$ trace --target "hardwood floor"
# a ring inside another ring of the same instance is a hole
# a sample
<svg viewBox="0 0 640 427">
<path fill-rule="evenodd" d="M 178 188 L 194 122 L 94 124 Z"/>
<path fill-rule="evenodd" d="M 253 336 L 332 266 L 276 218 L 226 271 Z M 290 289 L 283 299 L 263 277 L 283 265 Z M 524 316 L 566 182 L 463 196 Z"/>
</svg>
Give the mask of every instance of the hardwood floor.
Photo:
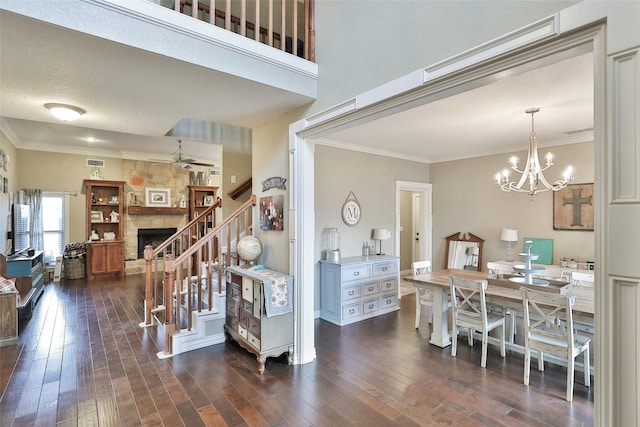
<svg viewBox="0 0 640 427">
<path fill-rule="evenodd" d="M 139 328 L 142 317 L 143 285 L 141 276 L 129 276 L 124 280 L 102 280 L 87 284 L 83 279 L 48 285 L 31 318 L 21 322 L 19 344 L 0 348 L 0 426 L 187 426 L 214 425 L 243 426 L 415 426 L 419 425 L 492 426 L 593 426 L 593 390 L 576 383 L 573 403 L 564 401 L 566 369 L 547 364 L 544 374 L 532 369 L 530 387 L 523 386 L 523 356 L 509 353 L 503 360 L 496 348 L 490 345 L 486 370 L 480 367 L 480 345 L 469 348 L 462 337 L 456 359 L 450 356 L 450 349 L 438 349 L 414 329 L 414 295 L 403 296 L 401 311 L 341 328 L 317 319 L 316 324 L 317 360 L 306 365 L 288 366 L 285 357 L 267 360 L 265 375 L 258 375 L 256 358 L 231 341 L 159 361 L 155 353 L 164 346 L 162 333 L 155 328 Z"/>
</svg>

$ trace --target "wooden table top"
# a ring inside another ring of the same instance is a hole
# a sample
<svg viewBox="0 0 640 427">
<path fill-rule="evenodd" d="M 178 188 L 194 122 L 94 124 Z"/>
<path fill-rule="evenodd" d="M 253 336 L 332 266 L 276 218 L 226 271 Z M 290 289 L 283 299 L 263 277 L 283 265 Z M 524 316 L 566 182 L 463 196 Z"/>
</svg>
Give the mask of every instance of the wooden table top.
<svg viewBox="0 0 640 427">
<path fill-rule="evenodd" d="M 485 280 L 489 278 L 488 273 L 475 271 L 454 269 L 446 269 L 414 277 L 410 276 L 405 276 L 403 280 L 417 284 L 426 283 L 438 286 L 449 289 L 449 276 L 453 274 L 460 277 L 473 280 Z M 573 312 L 592 317 L 594 316 L 594 292 L 593 288 L 587 287 L 571 287 L 568 294 L 576 295 L 576 302 L 573 308 Z M 487 297 L 493 296 L 514 302 L 522 302 L 522 294 L 518 288 L 509 288 L 501 286 L 497 286 L 489 284 L 486 290 Z M 539 289 L 544 290 L 544 286 Z"/>
</svg>

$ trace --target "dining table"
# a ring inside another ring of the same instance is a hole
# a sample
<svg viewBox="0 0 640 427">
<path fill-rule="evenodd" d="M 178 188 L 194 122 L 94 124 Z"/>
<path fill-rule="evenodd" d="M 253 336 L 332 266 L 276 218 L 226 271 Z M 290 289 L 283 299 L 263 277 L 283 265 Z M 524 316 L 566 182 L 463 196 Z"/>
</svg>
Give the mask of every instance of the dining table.
<svg viewBox="0 0 640 427">
<path fill-rule="evenodd" d="M 430 290 L 433 296 L 434 309 L 430 343 L 439 347 L 444 348 L 451 344 L 451 334 L 449 328 L 449 315 L 448 311 L 450 287 L 449 276 L 453 275 L 472 280 L 487 280 L 488 285 L 485 291 L 487 303 L 509 308 L 522 312 L 523 308 L 522 296 L 519 284 L 499 282 L 487 272 L 455 269 L 446 269 L 418 275 L 406 276 L 402 279 L 417 287 Z M 535 288 L 543 291 L 558 292 L 576 296 L 576 301 L 572 309 L 574 323 L 580 325 L 586 331 L 592 332 L 594 320 L 594 287 L 573 286 L 566 282 L 566 286 L 556 287 L 550 287 L 540 286 Z M 523 353 L 523 347 L 513 343 L 507 343 L 508 346 Z"/>
</svg>

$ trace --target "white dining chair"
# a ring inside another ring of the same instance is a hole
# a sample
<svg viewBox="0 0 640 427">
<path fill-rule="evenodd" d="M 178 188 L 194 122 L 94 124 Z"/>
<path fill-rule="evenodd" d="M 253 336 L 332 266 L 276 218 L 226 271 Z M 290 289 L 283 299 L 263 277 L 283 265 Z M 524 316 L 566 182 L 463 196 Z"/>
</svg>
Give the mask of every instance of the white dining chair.
<svg viewBox="0 0 640 427">
<path fill-rule="evenodd" d="M 422 288 L 416 286 L 415 289 L 416 306 L 415 325 L 416 330 L 419 326 L 421 311 L 421 307 L 424 306 L 429 309 L 428 316 L 428 322 L 432 323 L 434 307 L 433 295 L 431 290 Z M 425 260 L 421 261 L 416 261 L 411 264 L 414 279 L 415 278 L 425 274 L 431 273 L 432 269 L 432 264 L 430 260 Z"/>
<path fill-rule="evenodd" d="M 457 353 L 457 339 L 460 328 L 467 328 L 469 332 L 468 341 L 469 345 L 473 347 L 473 335 L 475 330 L 482 334 L 482 346 L 481 367 L 486 367 L 488 339 L 488 334 L 492 329 L 500 328 L 500 346 L 501 356 L 505 358 L 505 317 L 487 312 L 485 291 L 488 285 L 487 280 L 470 280 L 450 274 L 450 289 L 453 313 L 452 342 L 452 356 L 455 357 Z"/>
<path fill-rule="evenodd" d="M 571 271 L 571 285 L 576 286 L 594 287 L 594 280 L 595 275 L 591 273 L 575 271 Z"/>
<path fill-rule="evenodd" d="M 575 360 L 578 355 L 583 354 L 584 380 L 585 386 L 590 387 L 590 372 L 589 349 L 590 338 L 575 334 L 572 313 L 572 307 L 575 303 L 576 299 L 575 295 L 568 295 L 534 290 L 528 288 L 520 287 L 523 298 L 525 334 L 524 385 L 530 385 L 530 375 L 531 351 L 538 351 L 538 371 L 544 371 L 544 352 L 567 359 L 567 378 L 566 401 L 572 401 L 573 393 Z M 558 317 L 564 318 L 564 325 L 558 325 L 553 320 Z"/>
<path fill-rule="evenodd" d="M 500 277 L 504 275 L 511 275 L 515 274 L 511 264 L 505 264 L 497 262 L 487 262 L 487 268 L 489 277 Z M 503 316 L 508 317 L 509 328 L 508 339 L 510 343 L 514 343 L 514 338 L 516 334 L 516 326 L 517 312 L 513 307 L 501 306 L 499 308 Z"/>
</svg>

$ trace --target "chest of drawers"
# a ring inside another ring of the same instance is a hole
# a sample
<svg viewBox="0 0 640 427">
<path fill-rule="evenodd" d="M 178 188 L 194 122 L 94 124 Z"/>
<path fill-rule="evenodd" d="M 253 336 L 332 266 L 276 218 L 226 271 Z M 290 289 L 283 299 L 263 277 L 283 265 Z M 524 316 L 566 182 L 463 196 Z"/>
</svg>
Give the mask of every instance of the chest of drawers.
<svg viewBox="0 0 640 427">
<path fill-rule="evenodd" d="M 368 257 L 351 257 L 342 259 L 340 263 L 321 261 L 321 318 L 332 323 L 342 326 L 394 311 L 399 309 L 398 298 L 399 274 L 399 258 L 388 256 L 372 256 Z"/>
<path fill-rule="evenodd" d="M 289 299 L 291 311 L 284 310 L 279 314 L 268 313 L 264 298 L 268 291 L 264 288 L 275 281 L 292 281 L 292 277 L 269 270 L 250 270 L 239 267 L 227 267 L 226 281 L 227 285 L 225 331 L 227 335 L 239 343 L 243 348 L 256 355 L 258 362 L 258 371 L 263 375 L 267 357 L 276 357 L 287 352 L 291 364 L 293 353 L 293 337 L 292 286 L 290 286 L 286 298 L 283 294 L 279 296 Z"/>
</svg>

